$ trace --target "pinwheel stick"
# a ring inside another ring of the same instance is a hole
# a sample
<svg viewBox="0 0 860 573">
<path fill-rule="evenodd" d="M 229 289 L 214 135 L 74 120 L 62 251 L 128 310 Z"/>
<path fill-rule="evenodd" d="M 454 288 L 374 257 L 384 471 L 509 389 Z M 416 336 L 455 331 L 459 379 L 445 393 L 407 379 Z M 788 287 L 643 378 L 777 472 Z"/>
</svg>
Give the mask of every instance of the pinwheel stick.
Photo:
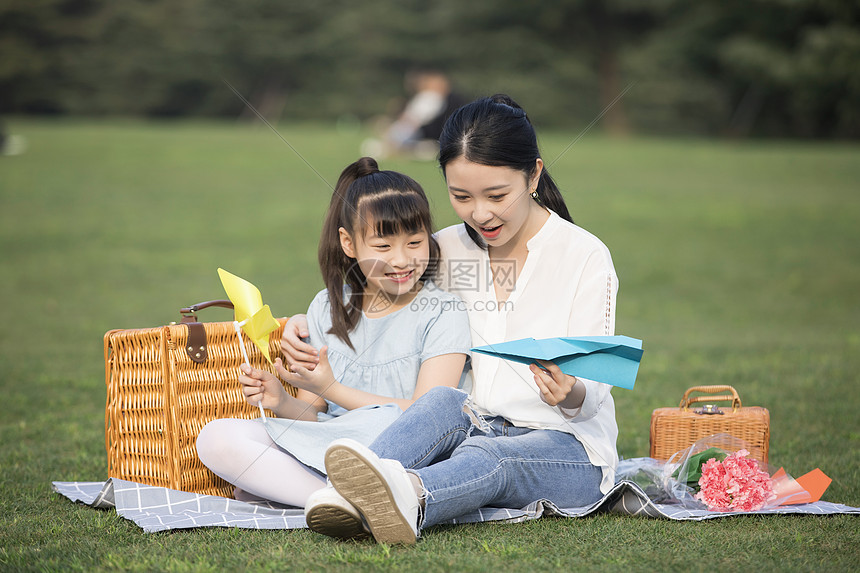
<svg viewBox="0 0 860 573">
<path fill-rule="evenodd" d="M 243 339 L 241 331 L 241 327 L 245 325 L 248 321 L 246 320 L 241 322 L 233 320 L 233 325 L 240 343 L 240 346 L 244 360 L 244 363 L 250 366 L 250 362 L 249 358 Z M 265 422 L 266 418 L 262 404 L 262 397 L 258 402 L 258 407 L 260 411 L 261 417 Z"/>
</svg>

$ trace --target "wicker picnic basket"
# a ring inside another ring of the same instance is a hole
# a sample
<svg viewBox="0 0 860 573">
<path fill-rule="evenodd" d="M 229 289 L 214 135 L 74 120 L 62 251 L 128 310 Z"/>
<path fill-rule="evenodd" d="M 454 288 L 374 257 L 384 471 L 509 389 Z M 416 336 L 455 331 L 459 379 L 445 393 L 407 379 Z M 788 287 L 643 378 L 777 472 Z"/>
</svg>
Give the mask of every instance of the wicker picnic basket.
<svg viewBox="0 0 860 573">
<path fill-rule="evenodd" d="M 751 457 L 765 463 L 768 459 L 769 441 L 769 411 L 762 407 L 742 407 L 741 400 L 736 389 L 729 385 L 693 386 L 685 392 L 678 408 L 657 408 L 652 413 L 650 429 L 650 457 L 660 460 L 667 460 L 675 453 L 685 449 L 698 440 L 717 434 L 726 434 L 742 440 L 748 444 Z M 731 393 L 719 396 L 690 396 L 695 392 L 710 394 L 721 392 Z M 731 401 L 731 408 L 720 408 L 712 403 L 722 401 Z M 691 405 L 707 401 L 701 408 L 690 409 Z"/>
<path fill-rule="evenodd" d="M 232 497 L 232 486 L 208 470 L 199 460 L 195 446 L 196 438 L 205 424 L 214 419 L 228 417 L 249 419 L 259 417 L 259 410 L 245 402 L 238 379 L 239 365 L 244 361 L 233 322 L 199 323 L 195 312 L 211 306 L 233 307 L 229 301 L 211 301 L 182 309 L 182 323 L 150 328 L 108 331 L 104 338 L 105 366 L 107 393 L 105 416 L 105 441 L 108 458 L 108 474 L 112 477 L 185 491 Z M 251 365 L 273 370 L 256 346 L 246 336 L 245 343 Z M 286 319 L 280 319 L 281 327 L 271 335 L 269 349 L 272 359 L 280 355 L 279 339 Z M 295 388 L 285 385 L 290 394 L 295 395 Z"/>
</svg>

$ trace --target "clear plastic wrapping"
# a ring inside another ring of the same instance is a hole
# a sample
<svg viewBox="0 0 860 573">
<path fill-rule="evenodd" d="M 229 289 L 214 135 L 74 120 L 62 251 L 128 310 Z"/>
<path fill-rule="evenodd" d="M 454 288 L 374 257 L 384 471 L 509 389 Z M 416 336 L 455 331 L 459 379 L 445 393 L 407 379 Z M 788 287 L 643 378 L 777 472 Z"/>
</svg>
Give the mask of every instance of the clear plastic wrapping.
<svg viewBox="0 0 860 573">
<path fill-rule="evenodd" d="M 686 449 L 676 453 L 665 463 L 647 457 L 620 461 L 616 472 L 618 480 L 629 480 L 639 485 L 653 502 L 677 504 L 693 509 L 708 509 L 714 511 L 754 511 L 765 508 L 804 502 L 810 498 L 809 493 L 785 472 L 748 457 L 748 446 L 743 441 L 728 434 L 717 434 L 699 440 Z"/>
</svg>

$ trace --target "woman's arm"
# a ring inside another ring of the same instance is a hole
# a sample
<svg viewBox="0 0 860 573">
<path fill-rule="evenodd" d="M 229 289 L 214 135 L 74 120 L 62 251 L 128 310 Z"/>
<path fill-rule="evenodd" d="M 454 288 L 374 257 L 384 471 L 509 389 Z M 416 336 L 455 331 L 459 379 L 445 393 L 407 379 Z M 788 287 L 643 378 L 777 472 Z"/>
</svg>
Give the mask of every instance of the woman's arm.
<svg viewBox="0 0 860 573">
<path fill-rule="evenodd" d="M 298 365 L 310 370 L 314 369 L 319 360 L 317 350 L 312 346 L 301 339 L 309 337 L 308 322 L 307 315 L 302 314 L 292 315 L 287 322 L 283 331 L 281 342 L 281 349 L 286 358 L 287 365 Z"/>
<path fill-rule="evenodd" d="M 588 259 L 582 276 L 573 294 L 573 301 L 568 321 L 568 336 L 601 336 L 614 334 L 615 322 L 615 311 L 618 282 L 607 251 L 595 250 Z M 558 406 L 569 416 L 592 417 L 602 405 L 609 393 L 609 387 L 595 382 L 566 375 L 552 362 L 539 361 L 529 366 L 541 391 L 542 400 L 552 406 Z"/>
<path fill-rule="evenodd" d="M 580 383 L 576 377 L 563 373 L 557 365 L 552 362 L 539 360 L 537 364 L 531 364 L 529 367 L 533 374 L 535 382 L 541 391 L 541 399 L 550 406 L 558 406 L 567 410 L 575 410 L 581 407 L 586 397 L 585 383 Z"/>
<path fill-rule="evenodd" d="M 302 388 L 350 410 L 369 405 L 381 405 L 395 403 L 404 411 L 421 396 L 435 386 L 443 386 L 456 387 L 459 383 L 467 355 L 456 353 L 439 355 L 426 360 L 421 364 L 415 389 L 410 399 L 399 399 L 365 392 L 342 384 L 334 378 L 327 357 L 327 347 L 323 347 L 320 352 L 320 363 L 313 371 L 295 365 L 292 372 L 287 371 L 280 360 L 276 360 L 275 366 L 281 378 L 297 387 Z"/>
</svg>

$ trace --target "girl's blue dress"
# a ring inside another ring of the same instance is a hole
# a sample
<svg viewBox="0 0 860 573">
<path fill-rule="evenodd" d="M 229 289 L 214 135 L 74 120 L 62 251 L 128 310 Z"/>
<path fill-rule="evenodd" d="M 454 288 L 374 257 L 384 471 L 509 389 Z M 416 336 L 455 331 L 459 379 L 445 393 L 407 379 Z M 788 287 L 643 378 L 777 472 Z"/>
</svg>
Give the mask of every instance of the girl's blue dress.
<svg viewBox="0 0 860 573">
<path fill-rule="evenodd" d="M 413 394 L 422 361 L 436 356 L 453 353 L 470 354 L 471 338 L 466 308 L 460 298 L 444 291 L 427 281 L 411 303 L 402 309 L 380 318 L 368 318 L 363 315 L 350 335 L 354 350 L 335 336 L 327 333 L 331 325 L 330 303 L 327 290 L 320 291 L 312 302 L 307 313 L 311 345 L 318 349 L 325 345 L 329 346 L 328 357 L 335 378 L 342 384 L 378 395 L 409 399 Z M 338 438 L 349 437 L 367 445 L 403 412 L 397 405 L 369 406 L 349 411 L 329 401 L 327 411 L 319 414 L 317 422 L 275 418 L 267 418 L 264 425 L 273 441 L 304 464 L 324 473 L 324 453 L 329 443 Z M 459 386 L 468 385 L 470 363 L 468 359 Z"/>
</svg>

